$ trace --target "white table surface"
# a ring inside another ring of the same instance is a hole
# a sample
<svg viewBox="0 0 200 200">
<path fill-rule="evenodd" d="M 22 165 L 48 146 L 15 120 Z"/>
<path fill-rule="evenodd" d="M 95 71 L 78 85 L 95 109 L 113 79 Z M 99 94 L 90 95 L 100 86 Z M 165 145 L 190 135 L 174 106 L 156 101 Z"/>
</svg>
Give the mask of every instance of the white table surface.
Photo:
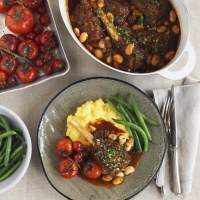
<svg viewBox="0 0 200 200">
<path fill-rule="evenodd" d="M 54 8 L 56 15 L 56 20 L 60 22 L 58 27 L 62 35 L 62 40 L 67 53 L 68 58 L 71 65 L 71 69 L 69 73 L 62 77 L 56 78 L 41 84 L 24 90 L 1 95 L 0 96 L 0 104 L 9 108 L 16 112 L 25 122 L 30 132 L 33 146 L 33 152 L 31 162 L 28 171 L 21 181 L 10 191 L 0 195 L 0 200 L 61 200 L 65 198 L 55 191 L 48 182 L 43 172 L 39 158 L 36 141 L 37 135 L 37 127 L 42 113 L 45 107 L 52 97 L 65 87 L 74 81 L 93 76 L 108 76 L 118 78 L 133 84 L 149 94 L 154 88 L 166 88 L 171 85 L 172 81 L 165 79 L 158 76 L 138 77 L 120 74 L 104 67 L 94 61 L 85 54 L 75 43 L 69 35 L 62 21 L 58 7 L 58 2 L 54 1 Z M 190 17 L 191 33 L 190 40 L 195 49 L 197 57 L 197 63 L 191 75 L 191 76 L 200 80 L 200 69 L 198 64 L 200 61 L 200 13 L 199 15 L 200 8 L 200 4 L 199 0 L 185 0 Z M 193 177 L 192 193 L 186 196 L 173 197 L 172 200 L 176 199 L 189 200 L 195 200 L 199 199 L 200 193 L 200 157 L 197 156 Z M 146 189 L 134 198 L 136 200 L 158 200 L 163 199 L 158 188 L 155 186 L 155 182 L 153 180 Z M 182 84 L 182 80 L 178 81 L 173 81 L 176 85 Z M 200 144 L 199 146 L 197 155 L 200 153 Z"/>
</svg>

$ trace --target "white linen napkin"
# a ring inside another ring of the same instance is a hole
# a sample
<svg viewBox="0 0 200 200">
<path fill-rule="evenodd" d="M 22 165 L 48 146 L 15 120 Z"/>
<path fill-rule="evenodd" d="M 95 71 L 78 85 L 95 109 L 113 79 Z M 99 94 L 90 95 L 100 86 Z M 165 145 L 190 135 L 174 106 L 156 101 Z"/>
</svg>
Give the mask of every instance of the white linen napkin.
<svg viewBox="0 0 200 200">
<path fill-rule="evenodd" d="M 184 85 L 175 87 L 175 103 L 176 121 L 178 141 L 178 157 L 180 178 L 181 192 L 183 194 L 187 194 L 191 192 L 192 184 L 192 178 L 193 172 L 198 145 L 198 139 L 200 131 L 200 82 L 194 79 L 189 77 L 184 81 Z M 169 148 L 168 148 L 165 155 L 162 165 L 157 175 L 156 184 L 159 188 L 160 186 L 164 196 L 169 196 L 173 195 L 172 185 L 173 183 L 172 175 L 171 164 L 169 157 Z M 163 103 L 166 99 L 168 90 L 161 89 L 159 90 L 153 90 L 154 98 L 157 105 L 160 110 Z"/>
</svg>

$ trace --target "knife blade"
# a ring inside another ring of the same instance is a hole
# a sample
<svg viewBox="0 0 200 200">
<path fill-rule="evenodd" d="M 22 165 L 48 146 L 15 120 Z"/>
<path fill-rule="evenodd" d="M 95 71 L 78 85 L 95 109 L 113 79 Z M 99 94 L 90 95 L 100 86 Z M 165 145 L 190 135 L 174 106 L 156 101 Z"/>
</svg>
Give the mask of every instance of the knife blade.
<svg viewBox="0 0 200 200">
<path fill-rule="evenodd" d="M 175 87 L 174 89 L 174 84 L 172 84 L 171 89 L 171 105 L 170 122 L 171 129 L 170 138 L 171 138 L 170 141 L 171 144 L 170 144 L 172 164 L 173 178 L 173 192 L 177 195 L 179 195 L 181 193 L 180 182 L 179 170 L 178 161 L 178 154 L 177 150 L 178 146 L 177 139 L 176 119 L 175 106 L 175 97 L 174 93 Z"/>
</svg>

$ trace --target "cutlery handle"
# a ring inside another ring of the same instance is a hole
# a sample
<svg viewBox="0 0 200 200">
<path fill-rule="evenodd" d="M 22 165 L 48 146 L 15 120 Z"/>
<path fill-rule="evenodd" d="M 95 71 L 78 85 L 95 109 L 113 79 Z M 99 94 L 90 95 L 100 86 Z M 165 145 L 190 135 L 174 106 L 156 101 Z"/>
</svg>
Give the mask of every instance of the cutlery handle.
<svg viewBox="0 0 200 200">
<path fill-rule="evenodd" d="M 178 165 L 177 149 L 178 148 L 174 146 L 174 147 L 171 148 L 172 163 L 173 177 L 173 190 L 174 190 L 173 192 L 177 195 L 181 193 L 180 182 L 179 170 Z"/>
</svg>

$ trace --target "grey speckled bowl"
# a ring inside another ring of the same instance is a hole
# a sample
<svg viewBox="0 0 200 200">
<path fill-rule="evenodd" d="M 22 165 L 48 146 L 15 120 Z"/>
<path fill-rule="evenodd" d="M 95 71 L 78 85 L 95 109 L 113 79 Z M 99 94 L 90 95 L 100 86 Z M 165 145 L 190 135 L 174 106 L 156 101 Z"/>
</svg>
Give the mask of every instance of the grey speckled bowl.
<svg viewBox="0 0 200 200">
<path fill-rule="evenodd" d="M 155 176 L 162 162 L 166 146 L 165 137 L 166 135 L 162 119 L 153 101 L 142 92 L 131 84 L 111 78 L 96 77 L 93 78 L 82 80 L 71 85 L 66 88 L 54 97 L 48 105 L 43 114 L 38 129 L 38 147 L 44 171 L 50 184 L 59 192 L 67 198 L 75 200 L 100 200 L 104 199 L 109 200 L 120 200 L 127 199 L 135 195 L 145 188 Z M 120 94 L 123 96 L 127 96 L 130 92 L 134 94 L 138 106 L 142 112 L 151 118 L 159 122 L 159 126 L 155 127 L 149 127 L 150 131 L 152 134 L 153 141 L 150 145 L 147 153 L 145 153 L 137 169 L 132 175 L 128 176 L 123 184 L 111 188 L 111 189 L 99 186 L 95 186 L 77 177 L 68 180 L 61 177 L 57 170 L 57 164 L 60 159 L 55 154 L 55 144 L 58 139 L 65 137 L 66 127 L 66 117 L 70 114 L 74 113 L 77 107 L 89 100 L 95 100 L 98 98 L 104 98 L 109 95 Z"/>
</svg>

